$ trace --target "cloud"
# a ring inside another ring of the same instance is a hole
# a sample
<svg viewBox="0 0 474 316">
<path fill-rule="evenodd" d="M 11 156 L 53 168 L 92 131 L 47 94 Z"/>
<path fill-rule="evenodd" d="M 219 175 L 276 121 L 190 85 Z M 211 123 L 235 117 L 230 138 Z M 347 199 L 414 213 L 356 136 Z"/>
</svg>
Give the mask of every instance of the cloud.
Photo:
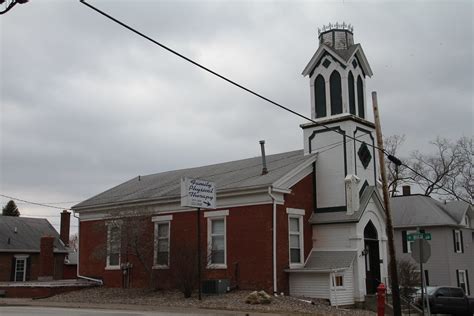
<svg viewBox="0 0 474 316">
<path fill-rule="evenodd" d="M 266 139 L 268 154 L 301 148 L 303 143 L 300 125 L 303 121 L 197 68 L 113 23 L 76 1 L 31 1 L 15 8 L 1 18 L 1 47 L 0 190 L 13 196 L 38 201 L 68 201 L 85 199 L 136 175 L 208 164 L 259 155 L 258 139 Z M 374 78 L 367 80 L 367 99 L 373 89 L 378 91 L 384 134 L 406 134 L 405 151 L 424 146 L 438 135 L 451 138 L 472 134 L 472 86 L 473 82 L 472 5 L 470 1 L 424 3 L 392 2 L 285 2 L 149 1 L 115 2 L 90 0 L 91 3 L 184 54 L 272 99 L 306 115 L 310 114 L 309 83 L 300 73 L 317 48 L 317 28 L 329 22 L 349 22 L 355 26 L 355 41 L 361 43 L 374 71 Z M 46 209 L 24 205 L 38 214 L 44 214 Z"/>
</svg>

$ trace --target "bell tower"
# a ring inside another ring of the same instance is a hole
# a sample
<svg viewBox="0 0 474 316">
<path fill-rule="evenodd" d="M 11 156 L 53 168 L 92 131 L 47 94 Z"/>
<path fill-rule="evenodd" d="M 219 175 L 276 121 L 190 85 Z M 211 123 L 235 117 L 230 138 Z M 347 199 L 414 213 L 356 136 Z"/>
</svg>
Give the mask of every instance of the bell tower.
<svg viewBox="0 0 474 316">
<path fill-rule="evenodd" d="M 318 30 L 318 38 L 319 46 L 307 65 L 302 74 L 309 77 L 311 102 L 311 117 L 318 123 L 309 123 L 301 125 L 304 135 L 304 148 L 306 154 L 318 153 L 316 165 L 316 212 L 331 212 L 344 211 L 350 214 L 357 212 L 360 200 L 366 188 L 370 186 L 377 186 L 378 166 L 377 153 L 371 145 L 375 145 L 375 127 L 373 123 L 367 120 L 367 107 L 366 102 L 365 79 L 372 77 L 372 71 L 360 44 L 354 44 L 353 27 L 349 24 L 330 24 Z M 356 137 L 356 141 L 349 137 Z"/>
</svg>

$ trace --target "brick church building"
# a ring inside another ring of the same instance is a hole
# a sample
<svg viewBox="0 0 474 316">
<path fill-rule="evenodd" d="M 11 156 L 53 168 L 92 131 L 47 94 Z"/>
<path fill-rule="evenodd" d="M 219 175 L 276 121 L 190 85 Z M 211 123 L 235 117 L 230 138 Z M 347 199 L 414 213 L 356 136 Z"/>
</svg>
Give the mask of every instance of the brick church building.
<svg viewBox="0 0 474 316">
<path fill-rule="evenodd" d="M 311 99 L 311 118 L 318 122 L 300 125 L 303 132 L 303 149 L 294 151 L 194 168 L 170 171 L 134 178 L 80 203 L 71 208 L 79 215 L 79 234 L 80 238 L 79 271 L 81 275 L 103 280 L 105 286 L 116 287 L 120 286 L 170 288 L 179 286 L 189 270 L 196 262 L 197 236 L 197 219 L 201 226 L 202 277 L 204 285 L 215 284 L 224 285 L 225 289 L 263 289 L 271 293 L 282 293 L 328 299 L 332 304 L 347 305 L 363 301 L 367 293 L 374 293 L 379 282 L 387 282 L 387 241 L 379 178 L 377 153 L 373 147 L 375 136 L 374 124 L 367 120 L 365 80 L 373 74 L 360 44 L 354 44 L 352 27 L 336 24 L 319 31 L 319 46 L 302 73 L 309 78 Z M 180 181 L 183 177 L 204 179 L 215 182 L 217 193 L 217 209 L 198 211 L 180 206 Z M 348 135 L 361 140 L 355 142 Z"/>
</svg>

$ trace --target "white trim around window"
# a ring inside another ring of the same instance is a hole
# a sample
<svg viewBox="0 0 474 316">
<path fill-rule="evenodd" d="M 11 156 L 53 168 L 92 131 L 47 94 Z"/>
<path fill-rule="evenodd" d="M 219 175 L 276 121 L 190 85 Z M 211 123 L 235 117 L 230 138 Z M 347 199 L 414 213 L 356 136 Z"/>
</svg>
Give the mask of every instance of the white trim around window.
<svg viewBox="0 0 474 316">
<path fill-rule="evenodd" d="M 461 253 L 463 252 L 462 245 L 462 240 L 461 231 L 459 230 L 454 230 L 454 235 L 455 241 L 454 239 L 455 248 L 455 252 L 457 253 Z"/>
<path fill-rule="evenodd" d="M 172 215 L 167 215 L 163 216 L 156 216 L 152 218 L 152 222 L 154 222 L 154 234 L 153 269 L 168 269 L 170 265 L 170 247 L 171 225 Z"/>
<path fill-rule="evenodd" d="M 407 253 L 411 253 L 412 251 L 412 246 L 414 242 L 415 241 L 407 241 L 409 240 L 406 241 L 407 245 Z M 410 230 L 406 232 L 407 234 L 407 236 L 411 234 L 413 234 L 417 233 L 417 230 Z"/>
<path fill-rule="evenodd" d="M 344 274 L 343 272 L 335 272 L 330 274 L 331 276 L 331 283 L 332 287 L 330 288 L 337 290 L 341 289 L 345 289 Z"/>
<path fill-rule="evenodd" d="M 303 209 L 287 208 L 286 212 L 288 213 L 286 214 L 295 215 L 299 215 L 304 216 L 305 214 L 305 210 Z"/>
<path fill-rule="evenodd" d="M 22 282 L 26 281 L 27 260 L 29 256 L 30 255 L 15 255 L 15 267 L 14 282 Z"/>
<path fill-rule="evenodd" d="M 207 239 L 208 247 L 207 256 L 208 254 L 207 267 L 209 269 L 227 269 L 227 241 L 226 218 L 230 212 L 227 210 L 223 210 L 221 211 L 212 211 L 204 213 L 204 217 L 207 218 Z"/>
<path fill-rule="evenodd" d="M 294 215 L 288 214 L 288 231 L 289 253 L 289 264 L 290 268 L 300 268 L 304 266 L 304 260 L 303 223 L 303 215 Z"/>
<path fill-rule="evenodd" d="M 107 248 L 106 261 L 106 265 L 105 270 L 120 270 L 121 254 L 121 231 L 122 221 L 120 220 L 118 221 L 111 221 L 106 223 L 107 231 Z"/>
</svg>

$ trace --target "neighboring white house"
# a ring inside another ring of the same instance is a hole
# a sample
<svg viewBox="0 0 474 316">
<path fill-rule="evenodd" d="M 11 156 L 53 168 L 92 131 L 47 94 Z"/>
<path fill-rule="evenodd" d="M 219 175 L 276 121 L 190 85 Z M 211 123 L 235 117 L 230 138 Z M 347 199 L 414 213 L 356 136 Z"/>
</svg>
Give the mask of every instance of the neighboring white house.
<svg viewBox="0 0 474 316">
<path fill-rule="evenodd" d="M 372 71 L 360 44 L 354 44 L 352 30 L 344 25 L 327 28 L 319 34 L 320 46 L 302 73 L 310 78 L 311 108 L 312 118 L 318 122 L 301 125 L 304 136 L 304 150 L 306 154 L 318 153 L 318 157 L 315 166 L 315 210 L 309 222 L 313 225 L 313 248 L 303 267 L 291 268 L 287 270 L 290 274 L 290 294 L 329 299 L 331 304 L 344 305 L 364 301 L 367 294 L 374 294 L 378 285 L 383 281 L 388 287 L 387 258 L 387 243 L 385 218 L 380 190 L 377 153 L 372 145 L 375 145 L 375 128 L 373 123 L 367 120 L 367 110 L 365 90 L 365 78 L 372 76 Z M 346 137 L 355 137 L 358 141 Z"/>
<path fill-rule="evenodd" d="M 461 201 L 440 202 L 428 196 L 417 194 L 411 195 L 409 187 L 405 186 L 403 191 L 404 195 L 391 198 L 394 230 L 394 239 L 397 255 L 397 260 L 408 260 L 414 264 L 417 264 L 411 255 L 412 249 L 412 242 L 407 240 L 407 235 L 414 233 L 418 230 L 431 234 L 431 256 L 423 267 L 423 275 L 427 284 L 431 286 L 455 286 L 462 287 L 468 296 L 474 296 L 474 284 L 472 277 L 474 273 L 474 211 L 472 205 Z"/>
</svg>

